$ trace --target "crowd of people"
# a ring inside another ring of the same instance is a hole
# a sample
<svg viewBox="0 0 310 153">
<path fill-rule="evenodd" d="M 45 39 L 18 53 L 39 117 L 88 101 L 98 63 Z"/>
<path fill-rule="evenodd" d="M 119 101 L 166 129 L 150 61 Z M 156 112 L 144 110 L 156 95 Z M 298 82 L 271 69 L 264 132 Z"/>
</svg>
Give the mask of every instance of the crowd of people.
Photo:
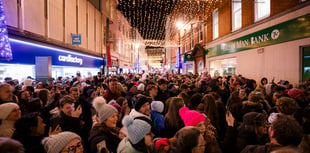
<svg viewBox="0 0 310 153">
<path fill-rule="evenodd" d="M 296 153 L 310 153 L 310 79 L 295 87 L 283 79 L 277 83 L 262 77 L 261 82 L 239 75 L 211 77 L 207 72 L 201 75 L 184 75 L 164 73 L 121 74 L 113 76 L 104 76 L 99 72 L 95 77 L 83 78 L 78 75 L 71 78 L 64 78 L 60 77 L 55 80 L 51 79 L 47 82 L 35 82 L 29 77 L 21 83 L 8 77 L 0 86 L 0 153 L 60 153 L 64 152 L 89 153 L 238 153 L 281 153 L 285 152 Z"/>
</svg>

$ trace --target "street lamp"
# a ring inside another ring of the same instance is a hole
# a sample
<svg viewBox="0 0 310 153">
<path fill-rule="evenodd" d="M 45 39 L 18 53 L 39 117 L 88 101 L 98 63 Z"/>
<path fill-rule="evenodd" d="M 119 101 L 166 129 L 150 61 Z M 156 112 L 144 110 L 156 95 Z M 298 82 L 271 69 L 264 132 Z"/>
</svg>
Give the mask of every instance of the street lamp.
<svg viewBox="0 0 310 153">
<path fill-rule="evenodd" d="M 176 25 L 179 31 L 178 34 L 179 43 L 178 46 L 178 56 L 177 54 L 178 58 L 177 60 L 178 60 L 177 64 L 178 62 L 178 74 L 180 74 L 181 59 L 181 55 L 180 51 L 181 53 L 180 49 L 181 51 L 180 45 L 181 47 L 181 34 L 182 22 L 181 21 L 177 21 Z"/>
</svg>

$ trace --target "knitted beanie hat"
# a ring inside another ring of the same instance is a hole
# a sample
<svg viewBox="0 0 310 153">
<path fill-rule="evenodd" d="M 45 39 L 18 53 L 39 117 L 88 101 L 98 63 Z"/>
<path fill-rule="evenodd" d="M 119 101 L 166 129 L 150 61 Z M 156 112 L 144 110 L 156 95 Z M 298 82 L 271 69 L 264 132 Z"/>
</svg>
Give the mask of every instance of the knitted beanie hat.
<svg viewBox="0 0 310 153">
<path fill-rule="evenodd" d="M 3 120 L 7 118 L 12 111 L 18 107 L 19 108 L 18 104 L 14 103 L 3 103 L 5 104 L 1 104 L 0 107 L 0 120 Z"/>
<path fill-rule="evenodd" d="M 106 100 L 102 97 L 95 97 L 93 101 L 93 105 L 98 115 L 99 119 L 99 123 L 102 123 L 104 121 L 114 113 L 116 112 L 116 113 L 118 112 L 116 108 L 111 105 L 107 104 L 106 105 Z"/>
<path fill-rule="evenodd" d="M 137 86 L 137 90 L 142 91 L 143 92 L 145 88 L 145 85 L 142 83 L 141 83 Z"/>
<path fill-rule="evenodd" d="M 163 102 L 159 101 L 153 101 L 151 104 L 151 110 L 161 113 L 162 113 L 164 109 L 164 105 Z"/>
<path fill-rule="evenodd" d="M 301 89 L 295 88 L 291 89 L 288 91 L 288 93 L 290 97 L 295 99 L 300 97 L 302 94 L 302 93 Z"/>
<path fill-rule="evenodd" d="M 202 114 L 196 111 L 190 110 L 186 107 L 183 107 L 179 109 L 179 114 L 185 125 L 186 126 L 195 126 L 201 122 L 206 120 L 205 116 Z"/>
<path fill-rule="evenodd" d="M 142 95 L 138 97 L 134 105 L 134 109 L 137 111 L 139 111 L 139 110 L 144 104 L 148 102 L 149 104 L 150 102 L 150 100 L 145 96 Z"/>
<path fill-rule="evenodd" d="M 66 131 L 65 132 L 57 133 L 59 134 L 48 136 L 50 137 L 46 137 L 42 140 L 42 144 L 47 153 L 58 153 L 62 151 L 68 143 L 70 143 L 72 140 L 77 139 L 81 140 L 80 136 L 72 132 Z"/>
<path fill-rule="evenodd" d="M 127 115 L 123 118 L 122 123 L 127 130 L 128 134 L 128 138 L 132 144 L 136 144 L 140 141 L 145 137 L 145 135 L 149 133 L 151 129 L 151 126 L 146 122 L 142 120 L 138 119 L 134 119 L 133 117 Z"/>
</svg>

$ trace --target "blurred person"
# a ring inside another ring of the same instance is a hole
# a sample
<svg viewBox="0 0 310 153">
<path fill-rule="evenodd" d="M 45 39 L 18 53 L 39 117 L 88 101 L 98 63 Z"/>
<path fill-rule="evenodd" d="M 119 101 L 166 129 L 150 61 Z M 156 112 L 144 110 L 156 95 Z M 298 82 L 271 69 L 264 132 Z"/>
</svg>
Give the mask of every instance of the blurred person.
<svg viewBox="0 0 310 153">
<path fill-rule="evenodd" d="M 69 152 L 79 153 L 83 153 L 84 149 L 81 141 L 81 137 L 73 132 L 66 131 L 57 134 L 46 137 L 42 140 L 42 143 L 46 152 L 49 153 L 61 153 L 66 152 L 71 153 Z"/>
<path fill-rule="evenodd" d="M 3 153 L 24 153 L 24 149 L 23 145 L 19 142 L 10 138 L 4 137 L 0 137 L 0 152 Z"/>
<path fill-rule="evenodd" d="M 21 112 L 19 106 L 15 103 L 5 103 L 0 105 L 0 118 L 1 122 L 0 127 L 0 137 L 11 137 L 13 134 L 15 130 L 15 129 L 14 125 L 16 121 L 20 118 L 21 118 Z"/>
<path fill-rule="evenodd" d="M 165 128 L 165 123 L 164 116 L 161 114 L 164 110 L 164 104 L 162 102 L 158 101 L 152 101 L 151 106 L 151 112 L 150 112 L 152 123 L 152 134 L 153 132 L 155 137 L 156 137 L 160 135 L 162 130 Z"/>
<path fill-rule="evenodd" d="M 95 97 L 93 104 L 95 108 L 97 113 L 97 117 L 99 118 L 99 122 L 91 129 L 89 138 L 88 139 L 90 146 L 90 151 L 91 153 L 104 152 L 116 152 L 118 145 L 121 141 L 118 135 L 119 132 L 117 128 L 118 114 L 118 110 L 111 105 L 106 103 L 105 99 L 102 97 L 97 97 L 96 99 Z"/>
<path fill-rule="evenodd" d="M 0 104 L 2 104 L 8 102 L 13 102 L 13 89 L 11 85 L 4 83 L 5 84 L 0 84 Z"/>
<path fill-rule="evenodd" d="M 170 97 L 169 93 L 167 89 L 167 81 L 164 79 L 160 79 L 157 81 L 158 85 L 158 92 L 156 97 L 155 98 L 156 101 L 160 101 L 164 102 Z"/>
<path fill-rule="evenodd" d="M 117 90 L 118 82 L 119 81 L 115 78 L 111 78 L 108 83 L 108 87 L 105 92 L 103 96 L 106 100 L 107 101 L 111 101 L 112 99 L 116 100 L 117 98 L 121 96 L 121 95 L 120 91 Z"/>
</svg>

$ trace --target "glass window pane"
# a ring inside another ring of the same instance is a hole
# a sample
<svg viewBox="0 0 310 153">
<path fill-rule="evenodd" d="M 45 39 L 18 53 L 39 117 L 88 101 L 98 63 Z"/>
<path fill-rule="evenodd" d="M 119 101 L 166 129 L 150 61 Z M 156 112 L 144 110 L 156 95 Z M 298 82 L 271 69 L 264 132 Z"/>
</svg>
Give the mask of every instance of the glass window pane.
<svg viewBox="0 0 310 153">
<path fill-rule="evenodd" d="M 255 14 L 256 20 L 257 20 L 261 19 L 270 15 L 270 0 L 256 0 L 255 5 L 256 5 L 255 10 L 256 8 L 256 16 Z"/>
<path fill-rule="evenodd" d="M 233 10 L 236 11 L 240 9 L 241 9 L 241 1 L 239 2 L 240 1 L 235 1 L 233 0 Z"/>
</svg>

